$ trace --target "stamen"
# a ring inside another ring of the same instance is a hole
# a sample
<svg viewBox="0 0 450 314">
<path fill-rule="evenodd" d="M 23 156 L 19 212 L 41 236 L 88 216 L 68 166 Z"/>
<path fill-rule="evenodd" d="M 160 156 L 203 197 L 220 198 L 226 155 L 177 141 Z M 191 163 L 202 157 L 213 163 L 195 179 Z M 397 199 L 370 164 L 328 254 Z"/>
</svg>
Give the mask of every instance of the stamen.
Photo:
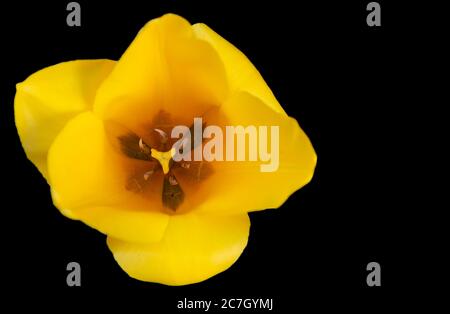
<svg viewBox="0 0 450 314">
<path fill-rule="evenodd" d="M 149 170 L 151 171 L 147 171 L 145 174 L 144 172 L 144 180 L 147 181 L 154 172 L 154 170 Z"/>
<path fill-rule="evenodd" d="M 171 175 L 169 175 L 169 182 L 172 186 L 174 185 L 178 185 L 178 181 L 176 180 L 175 176 Z"/>
<path fill-rule="evenodd" d="M 169 208 L 175 211 L 182 203 L 184 199 L 184 193 L 174 175 L 171 173 L 164 177 L 162 200 L 164 206 Z"/>
<path fill-rule="evenodd" d="M 141 137 L 139 140 L 139 146 L 143 151 L 145 148 Z"/>
<path fill-rule="evenodd" d="M 119 136 L 118 139 L 122 153 L 131 158 L 136 159 L 143 160 L 147 160 L 147 161 L 151 159 L 150 154 L 150 149 L 137 135 L 133 133 L 123 135 Z"/>
<path fill-rule="evenodd" d="M 161 137 L 161 143 L 163 144 L 167 143 L 168 139 L 168 137 L 167 133 L 160 129 L 156 128 L 153 130 L 156 131 Z"/>
<path fill-rule="evenodd" d="M 145 153 L 150 154 L 151 150 L 150 152 L 150 147 L 146 144 L 143 142 L 142 138 L 139 138 L 139 146 L 141 150 Z"/>
</svg>

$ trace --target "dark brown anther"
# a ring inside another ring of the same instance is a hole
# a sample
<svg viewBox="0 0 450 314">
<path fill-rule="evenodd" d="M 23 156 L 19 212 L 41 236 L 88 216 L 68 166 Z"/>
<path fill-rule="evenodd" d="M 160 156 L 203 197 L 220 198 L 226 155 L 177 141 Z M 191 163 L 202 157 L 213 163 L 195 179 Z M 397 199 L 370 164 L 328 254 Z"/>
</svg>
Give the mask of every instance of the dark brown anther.
<svg viewBox="0 0 450 314">
<path fill-rule="evenodd" d="M 164 206 L 174 211 L 180 206 L 184 199 L 184 193 L 177 179 L 173 174 L 169 172 L 166 176 L 165 174 L 163 185 L 162 200 Z"/>
<path fill-rule="evenodd" d="M 140 137 L 133 133 L 128 134 L 117 137 L 119 141 L 121 150 L 126 156 L 134 159 L 145 160 L 151 160 L 150 149 L 148 145 L 144 143 Z"/>
</svg>

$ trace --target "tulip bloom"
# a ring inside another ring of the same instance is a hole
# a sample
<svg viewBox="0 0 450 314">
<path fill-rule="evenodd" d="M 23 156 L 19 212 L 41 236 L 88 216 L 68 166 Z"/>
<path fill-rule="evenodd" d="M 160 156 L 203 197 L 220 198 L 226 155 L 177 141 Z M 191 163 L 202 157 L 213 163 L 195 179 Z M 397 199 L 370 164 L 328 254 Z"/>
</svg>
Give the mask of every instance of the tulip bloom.
<svg viewBox="0 0 450 314">
<path fill-rule="evenodd" d="M 191 25 L 179 16 L 168 14 L 149 22 L 140 32 L 119 60 L 80 60 L 61 63 L 38 71 L 17 85 L 15 101 L 15 122 L 25 153 L 46 179 L 50 187 L 54 205 L 67 217 L 81 221 L 107 235 L 107 244 L 121 268 L 133 278 L 170 285 L 181 285 L 199 282 L 227 269 L 236 261 L 246 246 L 250 227 L 248 212 L 279 207 L 293 193 L 311 180 L 316 163 L 316 155 L 310 142 L 294 118 L 288 117 L 257 70 L 240 51 L 204 24 Z M 279 130 L 279 168 L 272 172 L 260 172 L 261 161 L 174 161 L 171 150 L 174 140 L 168 136 L 175 125 L 191 126 L 195 117 L 201 117 L 206 125 L 277 126 Z"/>
</svg>

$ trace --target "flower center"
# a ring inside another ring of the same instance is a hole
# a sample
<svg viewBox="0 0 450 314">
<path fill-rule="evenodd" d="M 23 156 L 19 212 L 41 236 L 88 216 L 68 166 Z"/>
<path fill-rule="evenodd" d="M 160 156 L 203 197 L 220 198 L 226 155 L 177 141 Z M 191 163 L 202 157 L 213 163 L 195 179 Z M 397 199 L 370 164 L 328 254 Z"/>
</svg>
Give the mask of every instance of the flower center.
<svg viewBox="0 0 450 314">
<path fill-rule="evenodd" d="M 154 205 L 153 197 L 159 194 L 163 208 L 168 209 L 168 213 L 182 213 L 190 208 L 183 209 L 179 207 L 184 203 L 186 194 L 190 195 L 190 204 L 194 203 L 201 198 L 198 192 L 198 185 L 212 173 L 211 167 L 203 161 L 175 161 L 173 158 L 177 150 L 172 146 L 179 139 L 173 139 L 168 136 L 175 125 L 167 112 L 160 112 L 151 123 L 142 128 L 139 134 L 120 126 L 115 134 L 119 144 L 122 154 L 131 159 L 139 162 L 126 163 L 130 176 L 125 185 L 126 189 L 139 194 L 146 198 L 152 199 Z M 190 148 L 195 150 L 195 145 Z"/>
</svg>

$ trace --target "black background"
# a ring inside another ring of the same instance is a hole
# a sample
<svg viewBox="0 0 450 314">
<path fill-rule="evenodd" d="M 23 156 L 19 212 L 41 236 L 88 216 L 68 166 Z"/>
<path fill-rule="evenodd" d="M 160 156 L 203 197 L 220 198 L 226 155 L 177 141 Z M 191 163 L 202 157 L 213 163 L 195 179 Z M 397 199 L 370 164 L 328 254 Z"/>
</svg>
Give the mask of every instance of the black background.
<svg viewBox="0 0 450 314">
<path fill-rule="evenodd" d="M 404 96 L 414 96 L 414 86 L 408 85 L 412 72 L 411 37 L 420 35 L 411 25 L 402 22 L 408 7 L 381 0 L 382 27 L 369 28 L 366 23 L 366 1 L 313 1 L 309 2 L 275 1 L 266 3 L 242 1 L 124 1 L 117 4 L 104 1 L 80 1 L 82 27 L 66 26 L 66 1 L 36 2 L 2 5 L 0 23 L 2 46 L 0 118 L 3 169 L 2 244 L 2 281 L 10 293 L 25 296 L 44 293 L 41 303 L 51 304 L 61 297 L 72 305 L 107 293 L 108 302 L 144 306 L 144 313 L 176 312 L 176 301 L 183 298 L 218 300 L 223 297 L 261 297 L 274 299 L 275 311 L 288 313 L 310 304 L 316 308 L 348 306 L 363 312 L 397 297 L 398 293 L 412 287 L 419 277 L 426 277 L 419 263 L 415 263 L 413 277 L 410 263 L 421 255 L 410 248 L 421 244 L 420 232 L 411 221 L 415 217 L 410 205 L 418 205 L 421 185 L 415 183 L 421 170 L 415 170 L 413 141 L 424 141 L 412 116 L 416 114 Z M 179 14 L 194 23 L 203 21 L 243 51 L 257 67 L 289 115 L 295 117 L 312 141 L 318 156 L 318 163 L 313 181 L 289 198 L 281 208 L 251 214 L 252 227 L 248 246 L 238 261 L 228 270 L 202 283 L 181 287 L 170 287 L 131 279 L 119 268 L 105 244 L 105 236 L 81 223 L 64 218 L 52 204 L 47 184 L 24 154 L 14 126 L 13 105 L 16 84 L 41 68 L 67 60 L 105 58 L 118 59 L 142 26 L 149 20 L 169 12 Z M 82 287 L 66 287 L 66 264 L 71 261 L 80 262 L 82 270 Z M 369 288 L 366 284 L 366 265 L 373 260 L 381 264 L 383 286 Z"/>
</svg>

